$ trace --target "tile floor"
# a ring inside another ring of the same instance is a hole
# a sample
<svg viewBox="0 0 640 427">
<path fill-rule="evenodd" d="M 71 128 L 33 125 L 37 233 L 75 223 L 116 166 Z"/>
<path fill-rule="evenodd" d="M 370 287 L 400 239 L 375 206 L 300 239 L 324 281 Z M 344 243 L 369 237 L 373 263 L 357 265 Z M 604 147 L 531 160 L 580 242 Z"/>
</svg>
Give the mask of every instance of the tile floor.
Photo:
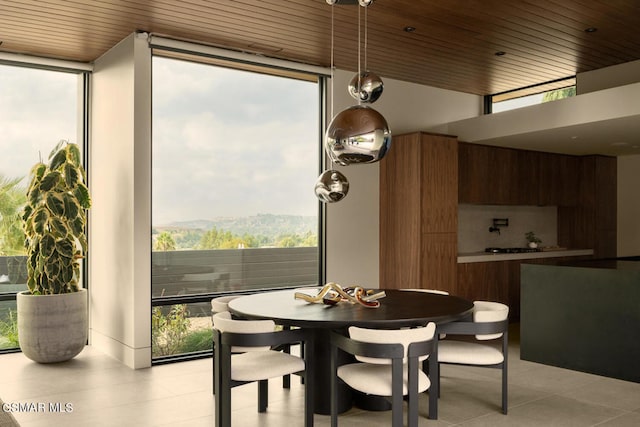
<svg viewBox="0 0 640 427">
<path fill-rule="evenodd" d="M 47 410 L 43 412 L 21 412 L 13 414 L 22 427 L 93 426 L 213 426 L 214 401 L 212 394 L 211 359 L 207 359 L 160 366 L 142 370 L 132 370 L 88 346 L 77 358 L 64 364 L 43 366 L 29 361 L 19 353 L 0 356 L 0 398 L 6 403 L 44 403 Z M 516 328 L 511 334 L 509 380 L 509 413 L 506 417 L 499 411 L 500 397 L 499 370 L 442 366 L 442 392 L 439 404 L 439 421 L 427 420 L 428 396 L 421 395 L 420 426 L 640 426 L 640 384 L 556 368 L 520 360 Z M 233 390 L 232 417 L 234 426 L 289 427 L 302 426 L 303 390 L 298 380 L 294 377 L 291 390 L 282 390 L 280 380 L 271 381 L 268 413 L 258 414 L 256 410 L 256 387 L 253 383 Z M 389 426 L 391 412 L 369 412 L 353 409 L 339 417 L 340 426 Z M 73 412 L 53 413 L 48 410 L 49 403 L 71 404 Z M 315 426 L 329 426 L 329 416 L 315 415 Z"/>
</svg>

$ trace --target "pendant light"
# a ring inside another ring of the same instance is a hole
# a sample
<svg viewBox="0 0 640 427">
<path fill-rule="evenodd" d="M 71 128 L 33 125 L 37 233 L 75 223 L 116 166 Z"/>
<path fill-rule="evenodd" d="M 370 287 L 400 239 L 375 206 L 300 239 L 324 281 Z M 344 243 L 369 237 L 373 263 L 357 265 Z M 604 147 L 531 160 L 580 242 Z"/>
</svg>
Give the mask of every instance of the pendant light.
<svg viewBox="0 0 640 427">
<path fill-rule="evenodd" d="M 366 104 L 375 102 L 382 95 L 383 85 L 382 81 L 378 76 L 367 69 L 366 56 L 367 52 L 367 8 L 374 0 L 358 0 L 358 4 L 365 10 L 365 71 L 362 73 L 360 51 L 361 47 L 360 10 L 358 8 L 358 72 L 348 85 L 348 91 L 359 103 L 344 110 L 334 117 L 327 129 L 325 136 L 325 151 L 332 162 L 344 166 L 355 164 L 377 162 L 385 156 L 391 144 L 391 134 L 387 122 L 381 114 Z M 330 203 L 340 201 L 346 196 L 349 186 L 347 179 L 343 174 L 335 170 L 327 170 L 317 180 L 315 189 L 316 195 L 321 201 Z M 332 93 L 332 104 L 333 106 L 333 71 L 334 35 L 333 12 L 332 8 L 331 49 Z M 349 0 L 326 0 L 332 7 L 336 4 L 356 4 Z M 331 184 L 336 188 L 340 188 L 344 192 L 330 192 Z M 334 194 L 328 198 L 327 194 Z"/>
</svg>

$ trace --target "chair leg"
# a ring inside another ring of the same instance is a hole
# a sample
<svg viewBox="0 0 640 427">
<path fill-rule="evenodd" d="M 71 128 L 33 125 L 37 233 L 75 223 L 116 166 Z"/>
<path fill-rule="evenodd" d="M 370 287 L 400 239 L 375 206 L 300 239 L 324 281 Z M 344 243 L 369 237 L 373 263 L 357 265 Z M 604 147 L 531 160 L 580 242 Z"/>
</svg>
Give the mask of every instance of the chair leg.
<svg viewBox="0 0 640 427">
<path fill-rule="evenodd" d="M 262 413 L 266 412 L 268 404 L 268 380 L 259 380 L 258 383 L 258 413 Z"/>
<path fill-rule="evenodd" d="M 215 402 L 215 427 L 227 427 L 231 426 L 231 381 L 229 377 L 230 370 L 230 366 L 219 366 L 223 364 L 218 364 L 218 368 L 214 379 L 215 389 L 215 394 L 214 398 Z"/>
<path fill-rule="evenodd" d="M 502 370 L 502 411 L 506 416 L 508 409 L 508 394 L 507 373 L 506 364 L 503 363 Z"/>
<path fill-rule="evenodd" d="M 284 375 L 282 378 L 282 387 L 286 389 L 290 389 L 291 379 L 291 375 Z M 291 346 L 290 345 L 287 345 L 283 346 L 283 352 L 289 354 L 290 354 L 291 350 Z M 289 330 L 292 328 L 289 326 L 283 326 L 283 330 Z"/>
<path fill-rule="evenodd" d="M 506 416 L 508 409 L 508 328 L 504 333 L 502 339 L 503 362 L 502 363 L 502 411 Z"/>
<path fill-rule="evenodd" d="M 331 368 L 330 389 L 330 409 L 331 427 L 338 427 L 338 387 L 337 364 L 337 356 L 338 348 L 332 345 L 330 351 L 330 364 Z M 308 378 L 305 387 L 309 387 Z"/>
<path fill-rule="evenodd" d="M 430 356 L 425 362 L 428 362 L 429 370 L 429 376 L 431 383 L 429 391 L 429 409 L 428 418 L 430 419 L 437 420 L 438 416 L 438 401 L 440 390 L 439 384 L 440 372 L 440 366 L 437 360 L 437 353 L 433 352 Z"/>
<path fill-rule="evenodd" d="M 403 371 L 402 362 L 395 358 L 392 363 L 392 427 L 403 427 Z"/>
<path fill-rule="evenodd" d="M 418 367 L 419 362 L 417 360 L 409 359 L 408 374 L 408 427 L 418 427 Z M 430 414 L 432 409 L 430 406 L 429 410 Z"/>
</svg>

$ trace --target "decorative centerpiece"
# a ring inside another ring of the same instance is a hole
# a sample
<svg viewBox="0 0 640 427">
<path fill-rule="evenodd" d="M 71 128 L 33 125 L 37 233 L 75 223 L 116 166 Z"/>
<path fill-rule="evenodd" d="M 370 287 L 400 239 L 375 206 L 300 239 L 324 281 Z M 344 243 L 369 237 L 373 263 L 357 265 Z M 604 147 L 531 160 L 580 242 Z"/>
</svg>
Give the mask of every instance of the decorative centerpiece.
<svg viewBox="0 0 640 427">
<path fill-rule="evenodd" d="M 311 295 L 301 292 L 295 292 L 294 298 L 304 300 L 311 303 L 322 303 L 328 305 L 335 305 L 341 302 L 348 302 L 352 304 L 359 304 L 369 308 L 376 308 L 380 306 L 378 299 L 385 297 L 386 295 L 384 291 L 366 290 L 359 286 L 354 286 L 343 288 L 337 283 L 330 282 L 323 286 L 316 295 Z"/>
</svg>

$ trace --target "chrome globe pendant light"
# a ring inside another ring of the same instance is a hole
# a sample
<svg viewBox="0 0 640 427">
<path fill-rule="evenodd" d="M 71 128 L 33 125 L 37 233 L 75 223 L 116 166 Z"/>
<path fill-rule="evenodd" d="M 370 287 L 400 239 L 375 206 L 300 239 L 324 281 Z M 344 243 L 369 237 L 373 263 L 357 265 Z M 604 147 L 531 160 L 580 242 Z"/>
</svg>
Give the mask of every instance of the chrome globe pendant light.
<svg viewBox="0 0 640 427">
<path fill-rule="evenodd" d="M 332 162 L 344 166 L 355 164 L 377 162 L 385 156 L 391 144 L 391 132 L 386 121 L 382 115 L 371 107 L 362 104 L 375 102 L 383 92 L 383 82 L 375 73 L 369 72 L 366 65 L 367 43 L 367 8 L 374 0 L 357 0 L 358 4 L 365 9 L 365 71 L 361 72 L 361 48 L 360 9 L 358 9 L 358 72 L 348 85 L 348 92 L 358 101 L 358 105 L 350 107 L 333 117 L 333 110 L 334 32 L 334 19 L 333 6 L 338 3 L 347 4 L 355 4 L 354 0 L 326 0 L 332 7 L 331 42 L 331 89 L 332 93 L 331 110 L 332 120 L 327 129 L 325 136 L 325 151 Z M 331 169 L 322 173 L 316 182 L 315 193 L 320 200 L 326 203 L 332 203 L 344 199 L 348 193 L 349 183 L 346 177 L 339 171 Z"/>
<path fill-rule="evenodd" d="M 365 71 L 361 72 L 361 49 L 360 8 L 358 12 L 358 73 L 352 79 L 348 87 L 349 94 L 358 101 L 358 105 L 352 106 L 336 115 L 329 125 L 325 137 L 325 149 L 332 161 L 343 166 L 362 163 L 373 163 L 383 159 L 391 145 L 391 132 L 385 118 L 377 111 L 364 103 L 369 104 L 374 102 L 382 95 L 383 85 L 382 80 L 374 73 L 367 70 L 366 62 L 367 48 L 367 9 L 374 0 L 359 0 L 358 2 L 365 10 Z M 327 0 L 327 2 L 334 2 L 337 0 Z"/>
<path fill-rule="evenodd" d="M 346 177 L 338 170 L 330 169 L 323 172 L 316 181 L 314 189 L 316 197 L 322 202 L 327 203 L 334 203 L 343 199 L 347 196 L 349 188 L 349 183 Z M 333 118 L 334 89 L 334 13 L 333 6 L 336 1 L 326 0 L 332 6 L 331 13 L 331 102 L 330 113 Z"/>
</svg>

